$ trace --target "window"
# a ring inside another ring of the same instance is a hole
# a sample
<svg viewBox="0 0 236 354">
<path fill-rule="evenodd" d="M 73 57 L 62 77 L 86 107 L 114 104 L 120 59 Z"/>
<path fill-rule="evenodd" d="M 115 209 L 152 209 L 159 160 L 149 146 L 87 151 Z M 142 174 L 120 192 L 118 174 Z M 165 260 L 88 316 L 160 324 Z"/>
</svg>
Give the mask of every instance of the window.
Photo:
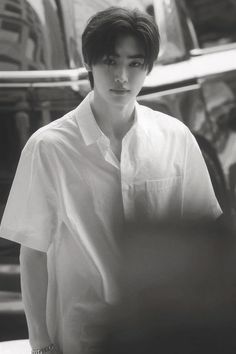
<svg viewBox="0 0 236 354">
<path fill-rule="evenodd" d="M 21 29 L 19 25 L 15 23 L 10 21 L 4 20 L 2 23 L 0 34 L 0 41 L 7 42 L 19 42 L 20 38 Z"/>
<path fill-rule="evenodd" d="M 33 35 L 30 35 L 27 40 L 25 53 L 27 58 L 33 60 L 35 58 L 36 46 L 36 41 Z"/>
<path fill-rule="evenodd" d="M 18 15 L 21 15 L 21 8 L 17 6 L 13 5 L 9 3 L 5 5 L 5 9 L 6 11 L 11 12 Z"/>
<path fill-rule="evenodd" d="M 26 70 L 29 68 L 36 70 L 67 69 L 69 65 L 66 54 L 66 49 L 62 26 L 59 17 L 58 9 L 56 4 L 56 0 L 22 0 L 19 2 L 15 0 L 4 0 L 3 6 L 0 6 L 0 56 L 5 58 L 1 62 L 1 70 Z M 12 65 L 16 60 L 18 65 Z"/>
<path fill-rule="evenodd" d="M 199 44 L 200 48 L 208 48 L 227 44 L 231 43 L 236 42 L 236 27 L 235 23 L 236 15 L 236 0 L 184 0 L 189 13 L 195 29 Z"/>
<path fill-rule="evenodd" d="M 0 71 L 6 70 L 5 71 L 19 70 L 20 66 L 20 65 L 19 61 L 15 60 L 12 58 L 8 59 L 10 58 L 8 56 L 0 55 Z"/>
</svg>

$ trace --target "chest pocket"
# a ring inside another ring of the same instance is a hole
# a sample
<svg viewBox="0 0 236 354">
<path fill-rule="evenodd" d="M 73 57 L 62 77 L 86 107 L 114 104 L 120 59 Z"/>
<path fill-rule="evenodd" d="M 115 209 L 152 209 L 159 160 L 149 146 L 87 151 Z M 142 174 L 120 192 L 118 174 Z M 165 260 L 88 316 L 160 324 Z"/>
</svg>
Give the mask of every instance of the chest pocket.
<svg viewBox="0 0 236 354">
<path fill-rule="evenodd" d="M 146 210 L 148 218 L 157 220 L 169 218 L 178 218 L 181 216 L 182 194 L 182 177 L 180 176 L 178 177 L 173 177 L 164 179 L 154 180 L 147 180 L 145 183 L 145 198 Z"/>
</svg>

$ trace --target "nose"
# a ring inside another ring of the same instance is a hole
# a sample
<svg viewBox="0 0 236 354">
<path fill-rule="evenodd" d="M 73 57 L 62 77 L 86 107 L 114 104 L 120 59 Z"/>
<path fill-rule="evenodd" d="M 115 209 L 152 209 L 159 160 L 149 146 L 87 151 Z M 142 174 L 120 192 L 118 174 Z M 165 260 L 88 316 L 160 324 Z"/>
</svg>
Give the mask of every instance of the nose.
<svg viewBox="0 0 236 354">
<path fill-rule="evenodd" d="M 128 82 L 128 78 L 127 71 L 125 67 L 126 66 L 120 66 L 122 67 L 118 67 L 115 73 L 114 78 L 115 82 L 118 83 L 123 84 Z"/>
</svg>

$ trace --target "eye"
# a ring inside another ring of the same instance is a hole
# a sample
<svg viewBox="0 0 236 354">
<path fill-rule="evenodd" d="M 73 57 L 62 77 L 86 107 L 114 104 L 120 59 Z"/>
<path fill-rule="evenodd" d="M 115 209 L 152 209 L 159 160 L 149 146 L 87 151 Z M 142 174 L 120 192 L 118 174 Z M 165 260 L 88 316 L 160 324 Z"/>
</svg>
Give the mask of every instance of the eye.
<svg viewBox="0 0 236 354">
<path fill-rule="evenodd" d="M 102 63 L 109 66 L 114 65 L 116 64 L 115 60 L 110 57 L 105 57 L 102 59 Z"/>
<path fill-rule="evenodd" d="M 130 66 L 133 67 L 138 68 L 139 67 L 143 67 L 144 63 L 139 61 L 134 61 L 130 63 Z"/>
</svg>

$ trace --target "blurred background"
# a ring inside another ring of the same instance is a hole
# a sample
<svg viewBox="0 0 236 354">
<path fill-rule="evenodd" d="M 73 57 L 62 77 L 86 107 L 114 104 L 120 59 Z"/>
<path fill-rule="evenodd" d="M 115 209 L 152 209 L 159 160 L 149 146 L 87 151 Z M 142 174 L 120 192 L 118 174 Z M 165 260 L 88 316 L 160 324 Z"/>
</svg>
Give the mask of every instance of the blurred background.
<svg viewBox="0 0 236 354">
<path fill-rule="evenodd" d="M 32 133 L 42 126 L 58 118 L 78 105 L 90 90 L 88 76 L 83 64 L 81 49 L 81 34 L 88 18 L 97 11 L 112 5 L 137 7 L 151 15 L 160 26 L 161 48 L 159 58 L 153 70 L 148 76 L 138 97 L 140 103 L 174 116 L 181 120 L 191 129 L 199 144 L 207 165 L 217 197 L 226 216 L 229 233 L 235 230 L 236 196 L 236 28 L 236 0 L 87 0 L 1 0 L 0 5 L 0 220 L 3 213 L 22 148 Z M 21 298 L 19 260 L 19 245 L 0 237 L 0 341 L 27 338 L 27 328 Z M 224 230 L 221 235 L 223 241 L 226 236 Z M 168 237 L 167 242 L 173 242 Z M 186 270 L 189 263 L 185 263 Z M 227 272 L 232 268 L 225 268 Z M 155 263 L 154 269 L 159 266 Z"/>
</svg>

